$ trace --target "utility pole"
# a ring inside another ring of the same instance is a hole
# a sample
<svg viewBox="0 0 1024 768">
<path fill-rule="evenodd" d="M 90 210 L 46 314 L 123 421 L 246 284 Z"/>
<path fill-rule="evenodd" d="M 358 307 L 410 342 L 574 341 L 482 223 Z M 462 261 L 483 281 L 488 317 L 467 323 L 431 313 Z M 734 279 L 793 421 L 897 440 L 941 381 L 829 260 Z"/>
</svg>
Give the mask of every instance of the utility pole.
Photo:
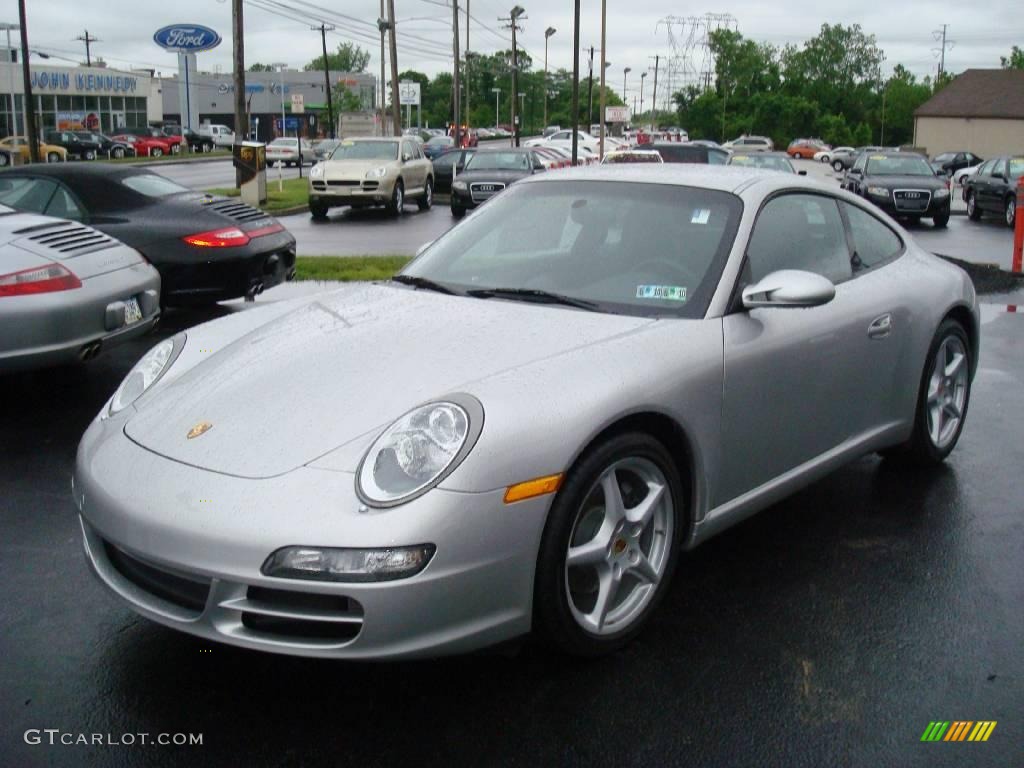
<svg viewBox="0 0 1024 768">
<path fill-rule="evenodd" d="M 92 37 L 86 28 L 84 36 L 79 36 L 74 39 L 85 43 L 87 60 L 87 66 L 91 66 L 91 50 L 90 45 L 94 42 L 100 42 L 99 38 Z"/>
<path fill-rule="evenodd" d="M 465 63 L 465 122 L 468 133 L 470 126 L 470 93 L 471 89 L 469 45 L 470 21 L 470 0 L 465 0 L 466 6 L 466 20 Z"/>
<path fill-rule="evenodd" d="M 512 130 L 513 138 L 512 145 L 518 147 L 520 143 L 520 134 L 516 110 L 516 103 L 518 91 L 518 58 L 516 36 L 518 29 L 518 21 L 526 11 L 521 6 L 516 5 L 511 9 L 509 19 L 498 19 L 510 23 L 504 28 L 510 28 L 512 33 L 512 92 L 510 102 L 511 106 Z"/>
<path fill-rule="evenodd" d="M 23 98 L 25 106 L 25 124 L 26 134 L 29 146 L 30 161 L 34 163 L 40 161 L 39 137 L 36 129 L 34 98 L 32 94 L 29 61 L 29 50 L 27 29 L 26 0 L 19 0 L 19 15 L 21 46 L 23 78 Z"/>
<path fill-rule="evenodd" d="M 378 108 L 380 135 L 384 135 L 385 116 L 386 112 L 385 105 L 386 99 L 385 80 L 385 33 L 387 29 L 387 23 L 385 19 L 385 7 L 384 0 L 380 0 L 380 15 L 377 22 L 380 35 L 380 99 Z"/>
<path fill-rule="evenodd" d="M 658 74 L 660 55 L 655 55 L 655 63 L 652 100 L 652 109 L 653 117 L 652 122 L 657 131 L 657 96 Z"/>
<path fill-rule="evenodd" d="M 397 50 L 394 0 L 387 0 L 390 59 L 391 79 L 391 92 L 393 128 L 393 135 L 402 136 L 402 127 L 400 103 L 398 84 Z"/>
<path fill-rule="evenodd" d="M 243 0 L 232 0 L 233 12 L 233 48 L 234 70 L 233 74 L 234 90 L 234 101 L 235 143 L 240 143 L 248 134 L 248 123 L 246 113 L 246 99 L 244 53 L 244 43 Z M 240 181 L 240 170 L 236 170 L 236 187 Z"/>
<path fill-rule="evenodd" d="M 645 71 L 641 73 L 640 104 L 640 114 L 644 113 L 643 112 L 644 102 L 643 93 L 644 85 L 644 81 L 648 73 Z"/>
<path fill-rule="evenodd" d="M 602 160 L 604 156 L 605 136 L 605 122 L 606 94 L 605 85 L 607 64 L 606 63 L 606 4 L 607 0 L 601 0 L 601 53 L 599 115 L 600 132 L 599 139 L 599 156 Z"/>
<path fill-rule="evenodd" d="M 545 53 L 544 76 L 543 111 L 543 123 L 545 128 L 548 123 L 547 103 L 549 86 L 548 81 L 548 42 L 550 37 L 556 33 L 556 28 L 550 27 L 545 30 Z"/>
<path fill-rule="evenodd" d="M 590 125 L 593 121 L 593 68 L 594 48 L 592 45 L 589 50 L 588 79 L 588 116 L 587 122 L 588 133 L 590 129 Z"/>
<path fill-rule="evenodd" d="M 571 150 L 571 160 L 573 167 L 578 164 L 579 103 L 579 61 L 580 39 L 580 0 L 575 0 L 574 7 L 573 68 L 572 98 L 571 105 L 573 121 L 573 128 Z"/>
<path fill-rule="evenodd" d="M 938 68 L 937 82 L 945 72 L 945 54 L 947 46 L 951 51 L 957 41 L 947 40 L 947 32 L 948 24 L 943 24 L 941 30 L 933 30 L 933 37 L 937 42 L 941 41 L 941 48 L 937 49 L 933 49 L 933 53 L 939 56 L 940 60 Z"/>
<path fill-rule="evenodd" d="M 326 43 L 326 31 L 333 31 L 335 26 L 326 26 L 323 22 L 319 27 L 310 27 L 314 31 L 318 30 L 321 32 L 324 68 L 326 98 L 330 131 L 329 135 L 331 139 L 335 138 L 335 123 L 333 111 L 331 85 L 330 81 L 328 57 Z"/>
<path fill-rule="evenodd" d="M 453 85 L 453 136 L 456 148 L 461 146 L 460 136 L 461 130 L 460 87 L 460 70 L 458 0 L 453 0 L 453 42 L 454 62 Z"/>
</svg>

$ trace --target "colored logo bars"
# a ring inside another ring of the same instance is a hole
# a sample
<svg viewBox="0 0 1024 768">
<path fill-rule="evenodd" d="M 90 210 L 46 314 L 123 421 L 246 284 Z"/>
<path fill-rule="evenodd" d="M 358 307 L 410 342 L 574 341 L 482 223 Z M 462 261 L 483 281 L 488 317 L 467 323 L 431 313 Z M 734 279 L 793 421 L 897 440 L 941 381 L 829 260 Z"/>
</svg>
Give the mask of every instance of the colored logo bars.
<svg viewBox="0 0 1024 768">
<path fill-rule="evenodd" d="M 952 741 L 957 742 L 967 741 L 978 742 L 987 741 L 992 733 L 997 723 L 996 721 L 933 721 L 928 724 L 921 738 L 922 742 Z"/>
</svg>

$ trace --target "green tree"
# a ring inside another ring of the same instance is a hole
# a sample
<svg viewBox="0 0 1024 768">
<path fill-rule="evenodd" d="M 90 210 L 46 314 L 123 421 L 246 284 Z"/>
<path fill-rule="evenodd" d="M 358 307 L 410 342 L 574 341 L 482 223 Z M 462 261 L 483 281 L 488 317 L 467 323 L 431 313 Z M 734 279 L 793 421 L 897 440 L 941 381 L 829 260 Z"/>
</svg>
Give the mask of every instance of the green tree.
<svg viewBox="0 0 1024 768">
<path fill-rule="evenodd" d="M 1009 57 L 1000 57 L 1001 67 L 1011 69 L 1024 69 L 1024 50 L 1018 46 L 1014 45 L 1011 50 Z"/>
<path fill-rule="evenodd" d="M 327 55 L 328 70 L 353 73 L 365 72 L 370 60 L 370 53 L 354 43 L 345 42 L 339 44 L 336 51 Z M 324 70 L 324 57 L 320 55 L 303 67 L 304 71 Z"/>
<path fill-rule="evenodd" d="M 251 64 L 248 70 L 250 72 L 272 72 L 273 68 L 270 64 L 257 63 Z"/>
</svg>

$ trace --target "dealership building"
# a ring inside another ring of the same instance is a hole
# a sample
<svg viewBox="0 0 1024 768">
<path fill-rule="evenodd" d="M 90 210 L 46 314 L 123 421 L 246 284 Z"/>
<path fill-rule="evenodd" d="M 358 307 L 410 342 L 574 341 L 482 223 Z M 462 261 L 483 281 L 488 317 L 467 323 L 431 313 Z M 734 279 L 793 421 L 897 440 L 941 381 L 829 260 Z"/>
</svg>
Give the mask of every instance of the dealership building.
<svg viewBox="0 0 1024 768">
<path fill-rule="evenodd" d="M 160 81 L 149 71 L 125 71 L 102 67 L 37 65 L 33 62 L 30 66 L 31 88 L 35 105 L 37 126 L 40 130 L 85 128 L 114 134 L 121 128 L 146 126 L 149 122 L 161 120 L 163 105 L 160 93 Z M 11 62 L 3 60 L 0 66 L 0 136 L 24 135 L 24 102 L 23 74 L 20 61 Z"/>
<path fill-rule="evenodd" d="M 291 71 L 280 72 L 246 72 L 246 112 L 249 116 L 249 131 L 262 141 L 268 141 L 281 134 L 281 120 L 283 111 L 287 135 L 293 136 L 298 132 L 312 138 L 328 134 L 324 71 Z M 221 124 L 234 128 L 234 83 L 231 73 L 190 72 L 187 105 L 183 92 L 183 79 L 177 76 L 159 80 L 162 102 L 162 119 L 184 125 L 189 121 L 184 117 L 190 110 L 199 122 L 191 126 L 196 131 L 204 124 Z M 338 85 L 358 95 L 362 114 L 370 114 L 375 107 L 376 78 L 370 74 L 330 71 L 329 77 L 334 93 L 338 92 Z M 292 111 L 293 96 L 302 96 L 303 110 L 301 114 Z M 336 99 L 332 109 L 336 118 L 340 110 Z"/>
</svg>

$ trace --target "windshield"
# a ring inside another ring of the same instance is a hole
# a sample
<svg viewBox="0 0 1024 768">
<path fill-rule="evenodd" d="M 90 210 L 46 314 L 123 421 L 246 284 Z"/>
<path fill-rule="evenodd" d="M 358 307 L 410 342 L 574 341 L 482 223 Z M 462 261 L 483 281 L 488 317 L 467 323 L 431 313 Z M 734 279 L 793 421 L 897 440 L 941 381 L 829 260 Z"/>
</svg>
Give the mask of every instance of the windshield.
<svg viewBox="0 0 1024 768">
<path fill-rule="evenodd" d="M 458 290 L 504 288 L 552 292 L 595 303 L 603 311 L 640 315 L 703 317 L 733 241 L 743 205 L 737 196 L 725 192 L 673 185 L 601 181 L 555 181 L 512 186 L 436 241 L 403 271 L 405 275 L 424 277 Z"/>
<path fill-rule="evenodd" d="M 450 146 L 454 144 L 454 140 L 452 137 L 442 136 L 436 136 L 429 139 L 425 144 L 432 146 Z"/>
<path fill-rule="evenodd" d="M 934 171 L 925 159 L 918 155 L 908 154 L 904 156 L 888 156 L 884 155 L 870 156 L 867 161 L 866 174 L 882 176 L 888 175 L 913 176 L 919 175 L 924 176 L 934 176 Z"/>
<path fill-rule="evenodd" d="M 399 141 L 366 141 L 358 142 L 347 140 L 340 143 L 330 156 L 330 160 L 398 160 Z"/>
<path fill-rule="evenodd" d="M 1009 159 L 1009 174 L 1010 178 L 1015 179 L 1020 178 L 1024 173 L 1024 157 L 1017 157 Z"/>
<path fill-rule="evenodd" d="M 530 170 L 531 166 L 529 158 L 525 152 L 477 152 L 470 160 L 466 166 L 466 171 L 487 170 Z"/>
<path fill-rule="evenodd" d="M 279 138 L 272 141 L 269 146 L 286 146 L 295 147 L 298 143 L 297 139 L 291 138 Z"/>
<path fill-rule="evenodd" d="M 955 157 L 955 153 L 944 153 L 937 155 L 934 159 L 935 162 L 943 162 L 953 160 Z"/>
<path fill-rule="evenodd" d="M 124 186 L 148 197 L 160 197 L 190 191 L 189 189 L 161 176 L 154 174 L 139 174 L 124 177 L 120 181 Z"/>
<path fill-rule="evenodd" d="M 791 173 L 795 171 L 789 161 L 781 157 L 760 154 L 758 155 L 733 155 L 727 164 L 738 166 L 773 170 Z"/>
</svg>

